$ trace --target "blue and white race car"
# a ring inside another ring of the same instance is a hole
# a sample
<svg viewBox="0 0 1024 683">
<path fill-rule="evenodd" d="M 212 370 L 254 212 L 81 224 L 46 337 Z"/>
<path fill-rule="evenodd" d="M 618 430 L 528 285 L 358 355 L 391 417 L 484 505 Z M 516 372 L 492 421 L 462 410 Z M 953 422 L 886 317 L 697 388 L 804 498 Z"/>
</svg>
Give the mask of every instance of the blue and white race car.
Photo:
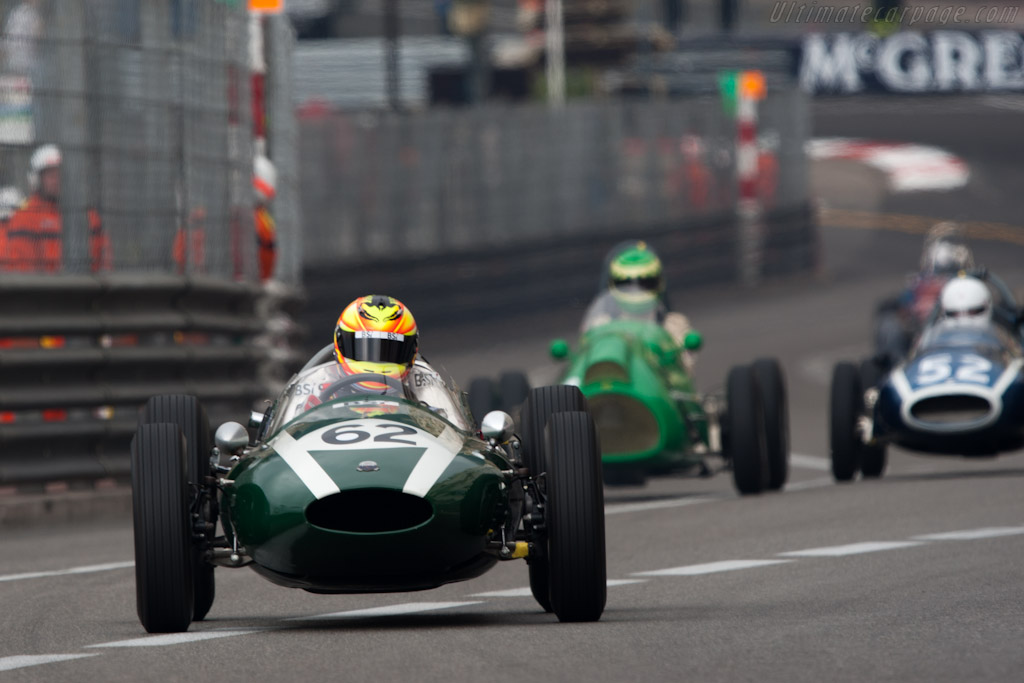
<svg viewBox="0 0 1024 683">
<path fill-rule="evenodd" d="M 1022 313 L 1006 285 L 990 272 L 976 271 L 964 279 L 983 283 L 991 295 L 985 317 L 969 321 L 945 313 L 939 304 L 906 360 L 884 373 L 872 373 L 872 358 L 858 365 L 846 362 L 835 365 L 832 378 L 830 440 L 833 476 L 838 481 L 850 481 L 859 471 L 866 477 L 881 477 L 886 465 L 886 449 L 889 444 L 924 453 L 972 456 L 991 456 L 1024 446 L 1024 352 L 1022 348 Z"/>
</svg>

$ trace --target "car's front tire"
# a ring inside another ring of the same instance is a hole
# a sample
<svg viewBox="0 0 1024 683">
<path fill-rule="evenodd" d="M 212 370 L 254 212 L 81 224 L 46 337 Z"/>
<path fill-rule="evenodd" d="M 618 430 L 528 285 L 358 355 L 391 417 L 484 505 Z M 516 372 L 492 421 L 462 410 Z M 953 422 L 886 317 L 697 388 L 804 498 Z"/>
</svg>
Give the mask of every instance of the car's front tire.
<svg viewBox="0 0 1024 683">
<path fill-rule="evenodd" d="M 859 368 L 850 362 L 837 363 L 834 368 L 831 386 L 830 407 L 830 449 L 833 478 L 838 482 L 847 482 L 853 480 L 861 468 L 864 446 L 857 432 L 857 421 L 863 409 L 863 396 Z"/>
<path fill-rule="evenodd" d="M 784 486 L 788 478 L 789 464 L 789 426 L 787 396 L 784 374 L 778 360 L 771 358 L 763 358 L 755 361 L 752 366 L 759 390 L 764 415 L 769 471 L 767 486 L 768 490 L 779 490 Z"/>
<path fill-rule="evenodd" d="M 547 524 L 550 580 L 549 584 L 551 605 L 560 622 L 596 621 L 602 616 L 606 600 L 607 587 L 603 490 L 601 476 L 600 454 L 594 422 L 589 413 L 579 411 L 556 413 L 548 422 L 545 437 L 545 448 L 547 456 Z"/>
<path fill-rule="evenodd" d="M 724 431 L 728 436 L 727 456 L 732 461 L 735 488 L 744 495 L 761 493 L 769 483 L 769 470 L 768 448 L 761 394 L 753 368 L 749 366 L 738 366 L 731 369 L 727 378 L 727 408 L 725 419 L 728 423 Z"/>
<path fill-rule="evenodd" d="M 209 420 L 205 409 L 196 397 L 188 395 L 158 395 L 150 398 L 144 408 L 140 424 L 160 424 L 167 423 L 177 425 L 185 439 L 187 474 L 190 485 L 190 509 L 199 513 L 202 519 L 198 521 L 208 524 L 203 535 L 207 546 L 213 542 L 218 513 L 217 491 L 206 484 L 207 477 L 212 475 L 210 458 L 212 449 Z M 204 558 L 205 548 L 203 543 L 193 543 L 194 599 L 193 621 L 200 621 L 207 615 L 215 599 L 215 567 Z"/>
<path fill-rule="evenodd" d="M 523 451 L 523 461 L 529 472 L 539 495 L 543 495 L 546 487 L 545 475 L 547 466 L 544 444 L 544 429 L 553 415 L 560 412 L 587 411 L 586 399 L 577 387 L 564 385 L 555 385 L 532 389 L 522 407 L 520 426 Z M 532 593 L 539 605 L 547 612 L 552 612 L 549 581 L 549 559 L 543 551 L 538 555 L 528 558 L 529 580 Z"/>
<path fill-rule="evenodd" d="M 522 371 L 509 371 L 501 374 L 498 383 L 498 390 L 501 401 L 501 409 L 514 417 L 520 413 L 522 405 L 530 393 L 530 385 L 527 376 Z"/>
<path fill-rule="evenodd" d="M 485 377 L 471 379 L 468 392 L 468 401 L 471 413 L 478 426 L 488 412 L 499 409 L 496 388 L 493 380 Z"/>
<path fill-rule="evenodd" d="M 140 424 L 131 445 L 131 466 L 137 609 L 139 619 L 148 633 L 185 632 L 192 621 L 194 606 L 194 574 L 186 458 L 184 437 L 176 424 Z"/>
</svg>

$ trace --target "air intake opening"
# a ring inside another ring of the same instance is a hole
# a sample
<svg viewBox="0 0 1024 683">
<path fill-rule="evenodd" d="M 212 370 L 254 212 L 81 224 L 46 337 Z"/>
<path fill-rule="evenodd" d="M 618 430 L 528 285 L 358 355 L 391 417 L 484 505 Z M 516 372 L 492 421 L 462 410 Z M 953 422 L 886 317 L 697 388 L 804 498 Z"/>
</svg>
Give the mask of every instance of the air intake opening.
<svg viewBox="0 0 1024 683">
<path fill-rule="evenodd" d="M 311 503 L 306 510 L 306 517 L 310 524 L 329 530 L 357 533 L 379 533 L 400 531 L 418 526 L 428 521 L 433 515 L 432 505 L 425 499 L 398 491 L 387 489 L 356 489 L 337 493 Z"/>
<path fill-rule="evenodd" d="M 985 418 L 992 410 L 988 400 L 981 397 L 970 395 L 952 395 L 950 396 L 939 396 L 923 399 L 912 406 L 911 413 L 914 417 L 922 422 L 938 424 L 945 424 L 968 423 Z"/>
<path fill-rule="evenodd" d="M 597 429 L 603 455 L 612 455 L 619 453 L 635 453 L 647 451 L 657 447 L 660 441 L 660 430 L 656 419 L 643 402 L 627 396 L 616 394 L 598 394 L 588 398 L 588 405 Z"/>
</svg>

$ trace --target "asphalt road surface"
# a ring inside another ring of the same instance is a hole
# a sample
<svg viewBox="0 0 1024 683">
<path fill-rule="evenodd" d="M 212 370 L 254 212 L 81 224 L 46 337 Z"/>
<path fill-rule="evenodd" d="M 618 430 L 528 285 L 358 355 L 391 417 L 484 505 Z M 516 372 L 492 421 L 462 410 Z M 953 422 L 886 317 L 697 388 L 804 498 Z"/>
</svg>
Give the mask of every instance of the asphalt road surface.
<svg viewBox="0 0 1024 683">
<path fill-rule="evenodd" d="M 247 569 L 217 569 L 217 598 L 208 619 L 175 636 L 146 636 L 135 615 L 131 520 L 5 532 L 0 551 L 0 681 L 469 681 L 510 679 L 552 681 L 1018 681 L 1024 668 L 1024 457 L 1016 454 L 975 461 L 914 455 L 893 449 L 884 479 L 836 486 L 828 473 L 826 427 L 831 364 L 867 351 L 873 302 L 897 289 L 919 256 L 921 235 L 896 230 L 823 228 L 825 263 L 821 274 L 746 291 L 733 288 L 677 293 L 676 300 L 706 337 L 696 374 L 705 391 L 719 387 L 730 365 L 767 355 L 781 358 L 789 383 L 793 455 L 791 481 L 782 493 L 739 498 L 727 472 L 705 479 L 676 477 L 651 480 L 646 487 L 606 489 L 609 593 L 606 613 L 597 624 L 560 624 L 529 598 L 525 563 L 507 562 L 479 579 L 420 593 L 353 596 L 319 596 L 274 586 Z M 829 189 L 830 198 L 865 211 L 1023 223 L 1020 113 L 973 99 L 971 108 L 958 98 L 910 112 L 873 113 L 870 100 L 854 107 L 820 106 L 816 133 L 923 142 L 943 146 L 968 161 L 973 175 L 967 188 L 943 195 L 924 193 L 890 196 L 874 177 Z M 477 374 L 525 367 L 539 381 L 555 370 L 545 353 L 549 338 L 573 335 L 581 311 L 564 309 L 509 323 L 504 342 L 455 330 L 429 332 L 433 361 L 443 363 L 463 384 Z M 973 243 L 977 257 L 1015 287 L 1024 286 L 1023 247 L 994 240 Z"/>
</svg>

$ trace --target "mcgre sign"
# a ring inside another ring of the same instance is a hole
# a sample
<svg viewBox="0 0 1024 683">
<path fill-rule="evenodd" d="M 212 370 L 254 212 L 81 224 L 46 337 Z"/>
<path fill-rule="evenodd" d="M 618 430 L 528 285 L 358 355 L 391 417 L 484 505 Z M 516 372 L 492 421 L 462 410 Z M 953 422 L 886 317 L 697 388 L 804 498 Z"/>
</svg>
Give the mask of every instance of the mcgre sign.
<svg viewBox="0 0 1024 683">
<path fill-rule="evenodd" d="M 801 88 L 810 93 L 832 93 L 847 94 L 876 89 L 898 93 L 926 93 L 1013 90 L 1024 90 L 1024 35 L 1010 31 L 990 31 L 975 33 L 959 31 L 937 31 L 929 33 L 907 31 L 895 33 L 883 38 L 871 33 L 810 34 L 805 38 L 802 46 L 799 73 Z"/>
</svg>

